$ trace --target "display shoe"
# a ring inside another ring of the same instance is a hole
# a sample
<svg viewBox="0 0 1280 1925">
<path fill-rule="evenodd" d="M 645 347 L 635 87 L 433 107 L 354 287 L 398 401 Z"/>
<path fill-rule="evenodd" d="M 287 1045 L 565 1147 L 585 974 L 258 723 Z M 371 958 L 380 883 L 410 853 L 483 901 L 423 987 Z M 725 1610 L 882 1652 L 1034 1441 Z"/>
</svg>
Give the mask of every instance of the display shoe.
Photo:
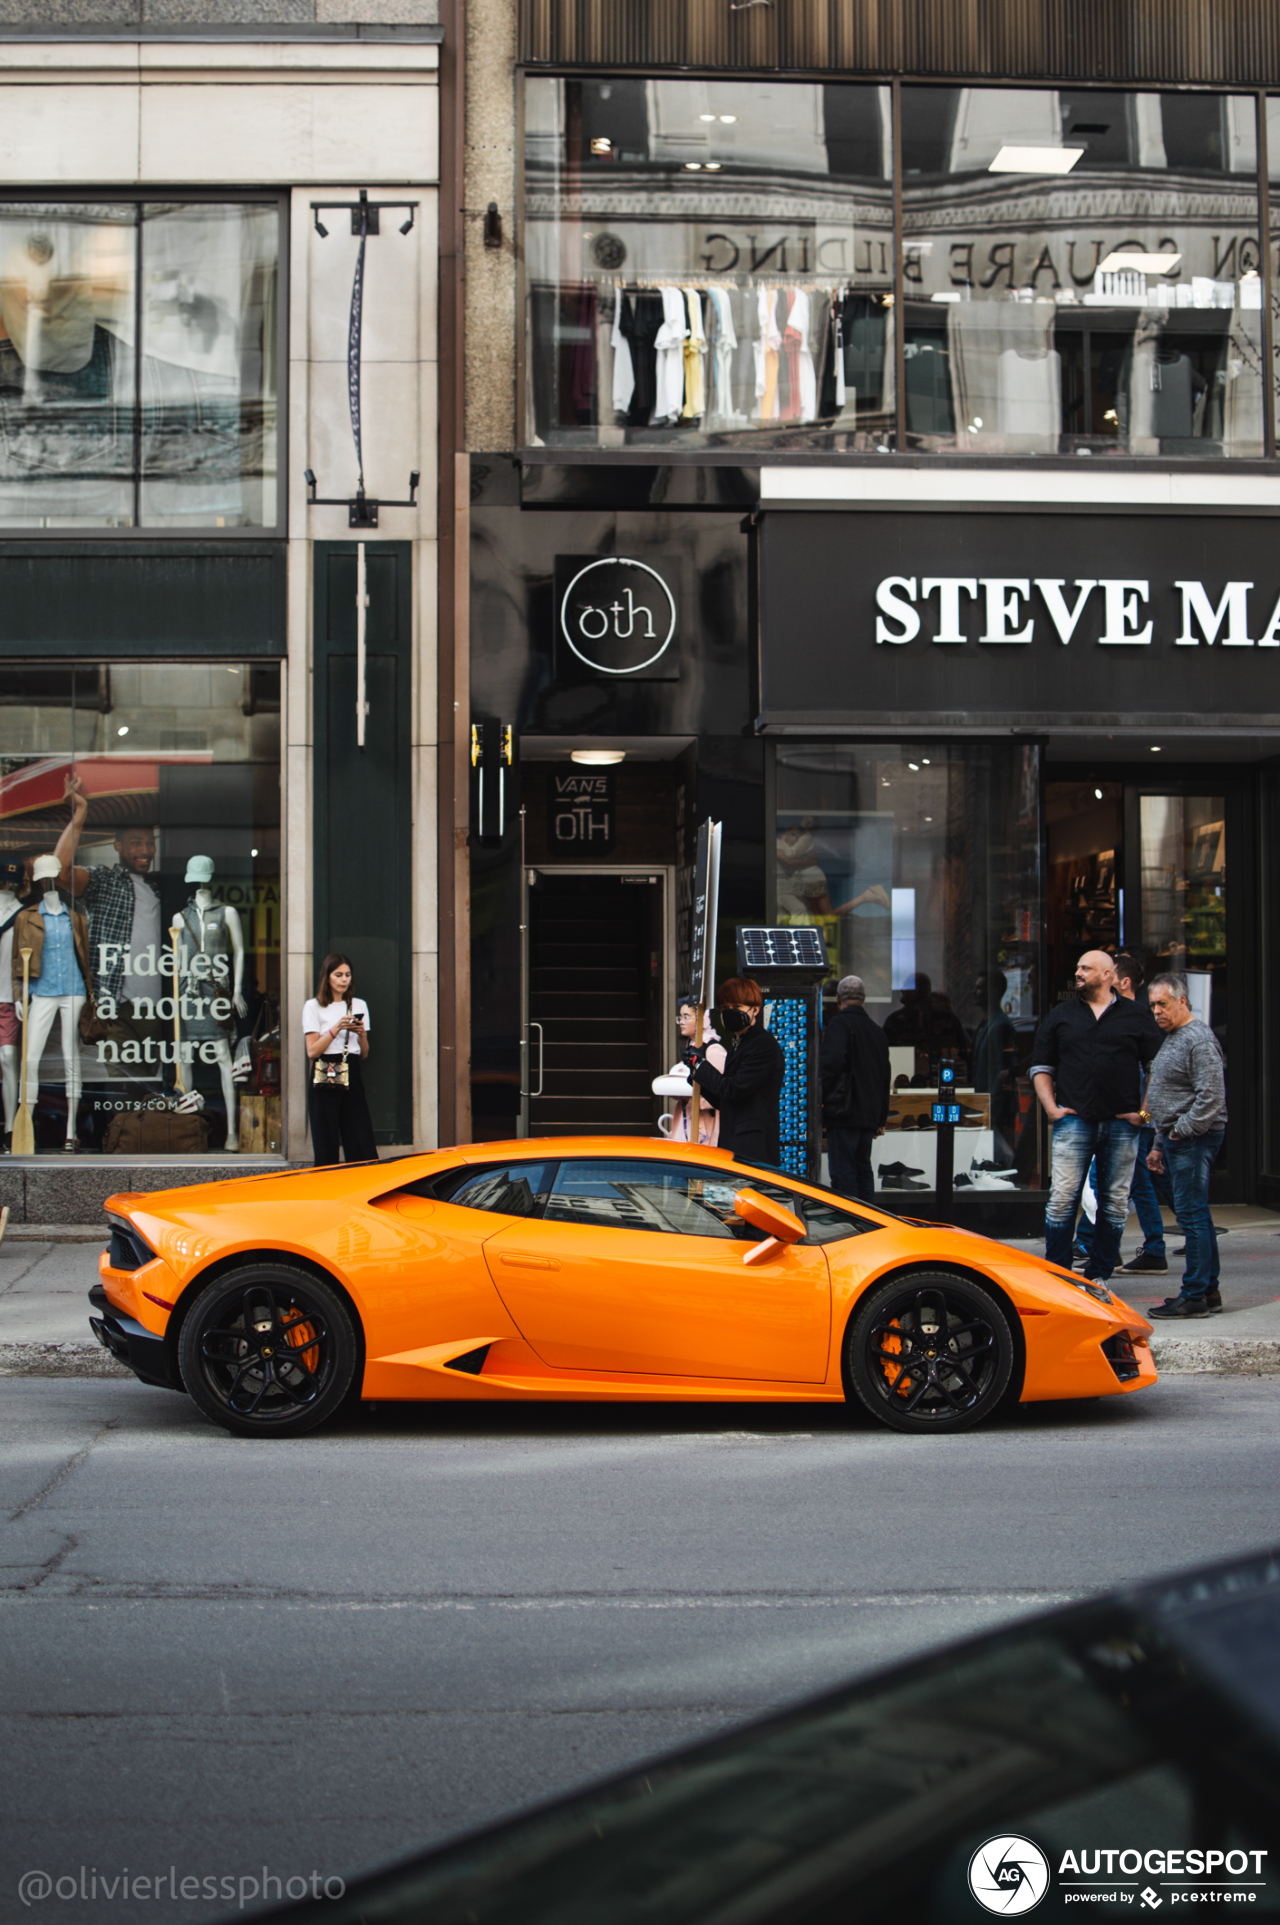
<svg viewBox="0 0 1280 1925">
<path fill-rule="evenodd" d="M 1141 1250 L 1135 1257 L 1122 1266 L 1123 1272 L 1131 1274 L 1156 1274 L 1163 1275 L 1168 1273 L 1168 1263 L 1166 1258 L 1153 1255 Z"/>
<path fill-rule="evenodd" d="M 986 1173 L 975 1172 L 971 1173 L 961 1173 L 955 1177 L 953 1187 L 957 1189 L 964 1188 L 980 1189 L 1008 1194 L 1009 1186 Z"/>
<path fill-rule="evenodd" d="M 960 1126 L 985 1126 L 986 1118 L 982 1110 L 970 1109 L 960 1105 Z"/>
<path fill-rule="evenodd" d="M 899 1162 L 889 1164 L 881 1164 L 878 1169 L 882 1178 L 901 1176 L 924 1176 L 924 1169 L 911 1166 L 907 1166 Z"/>
<path fill-rule="evenodd" d="M 1167 1299 L 1161 1304 L 1148 1307 L 1146 1314 L 1151 1319 L 1171 1320 L 1200 1318 L 1207 1318 L 1210 1313 L 1204 1298 L 1189 1298 L 1181 1295 L 1175 1298 Z"/>
<path fill-rule="evenodd" d="M 970 1165 L 970 1173 L 990 1177 L 1003 1184 L 1012 1184 L 1016 1182 L 1016 1170 L 1006 1166 L 998 1166 L 988 1161 L 980 1161 L 972 1159 Z"/>
<path fill-rule="evenodd" d="M 902 1176 L 882 1180 L 881 1186 L 882 1190 L 925 1191 L 933 1188 L 928 1182 L 918 1181 L 910 1177 Z"/>
<path fill-rule="evenodd" d="M 903 1130 L 914 1130 L 917 1125 L 917 1118 L 913 1115 L 907 1115 L 903 1117 L 899 1126 Z"/>
</svg>

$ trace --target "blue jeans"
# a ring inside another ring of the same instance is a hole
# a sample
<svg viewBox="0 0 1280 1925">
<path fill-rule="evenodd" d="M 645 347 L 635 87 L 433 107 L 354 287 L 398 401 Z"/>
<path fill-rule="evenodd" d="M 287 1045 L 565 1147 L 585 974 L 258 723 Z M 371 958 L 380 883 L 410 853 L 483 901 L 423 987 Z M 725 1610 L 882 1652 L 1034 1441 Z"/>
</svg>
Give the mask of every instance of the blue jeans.
<svg viewBox="0 0 1280 1925">
<path fill-rule="evenodd" d="M 1176 1217 L 1186 1236 L 1185 1264 L 1181 1295 L 1188 1298 L 1203 1298 L 1207 1292 L 1218 1290 L 1220 1279 L 1218 1242 L 1208 1203 L 1209 1171 L 1223 1143 L 1224 1130 L 1220 1128 L 1190 1139 L 1164 1139 L 1159 1144 L 1166 1166 L 1165 1177 L 1155 1179 L 1159 1189 L 1168 1192 Z"/>
<path fill-rule="evenodd" d="M 1144 1161 L 1154 1143 L 1155 1129 L 1144 1127 L 1139 1132 L 1137 1152 L 1129 1195 L 1129 1205 L 1137 1214 L 1143 1237 L 1142 1254 L 1166 1258 L 1164 1226 L 1154 1180 Z M 1095 1226 L 1087 1217 L 1082 1217 L 1077 1228 L 1076 1245 L 1088 1257 L 1092 1248 Z"/>
<path fill-rule="evenodd" d="M 1053 1125 L 1050 1197 L 1046 1212 L 1046 1259 L 1070 1270 L 1074 1224 L 1090 1165 L 1096 1156 L 1098 1215 L 1092 1247 L 1084 1271 L 1090 1279 L 1105 1280 L 1111 1276 L 1119 1260 L 1120 1240 L 1126 1222 L 1139 1130 L 1117 1118 L 1094 1123 L 1069 1114 Z"/>
<path fill-rule="evenodd" d="M 875 1203 L 875 1187 L 871 1156 L 871 1148 L 876 1132 L 871 1128 L 859 1130 L 828 1128 L 827 1136 L 831 1188 L 852 1199 Z"/>
</svg>

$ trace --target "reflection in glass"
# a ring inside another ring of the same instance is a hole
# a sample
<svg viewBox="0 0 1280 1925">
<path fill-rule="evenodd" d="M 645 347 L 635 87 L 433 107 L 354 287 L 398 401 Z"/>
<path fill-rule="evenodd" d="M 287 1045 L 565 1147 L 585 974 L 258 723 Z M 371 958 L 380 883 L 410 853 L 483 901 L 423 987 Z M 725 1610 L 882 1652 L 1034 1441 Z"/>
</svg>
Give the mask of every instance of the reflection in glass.
<svg viewBox="0 0 1280 1925">
<path fill-rule="evenodd" d="M 1225 1052 L 1227 1045 L 1227 993 L 1225 803 L 1223 796 L 1142 795 L 1140 802 L 1141 868 L 1141 927 L 1147 978 L 1160 969 L 1186 975 L 1193 1013 L 1212 1028 Z"/>
<path fill-rule="evenodd" d="M 0 522 L 50 528 L 151 526 L 260 527 L 276 523 L 277 288 L 278 214 L 274 205 L 11 204 L 0 206 Z"/>
<path fill-rule="evenodd" d="M 1037 750 L 1031 745 L 951 747 L 934 743 L 913 748 L 896 745 L 810 745 L 778 748 L 775 874 L 777 921 L 820 926 L 837 976 L 858 975 L 866 985 L 867 1009 L 889 1040 L 894 1091 L 888 1132 L 872 1148 L 878 1190 L 933 1188 L 936 1139 L 927 1124 L 942 1059 L 955 1060 L 964 1114 L 956 1139 L 957 1192 L 1039 1186 L 1039 1127 L 1027 1070 L 1039 1006 L 1040 901 Z"/>
<path fill-rule="evenodd" d="M 123 1154 L 140 1149 L 130 1132 L 147 1118 L 152 1152 L 175 1117 L 181 1132 L 168 1147 L 224 1155 L 229 1147 L 267 1150 L 280 1144 L 279 1095 L 253 1088 L 233 1074 L 235 1059 L 278 1024 L 280 944 L 279 670 L 276 663 L 0 667 L 0 863 L 13 864 L 19 898 L 39 904 L 30 887 L 35 857 L 56 855 L 63 864 L 62 899 L 85 917 L 94 1026 L 81 1030 L 74 1075 L 68 1075 L 61 1039 L 51 1034 L 39 1062 L 27 1066 L 38 1150 L 58 1149 L 70 1133 L 82 1148 Z M 0 1004 L 13 977 L 12 937 L 0 934 Z M 5 1076 L 7 1127 L 13 1123 L 13 1076 Z M 176 998 L 174 994 L 174 923 L 179 925 Z"/>
<path fill-rule="evenodd" d="M 567 80 L 538 78 L 526 88 L 526 343 L 529 440 L 534 444 L 729 446 L 760 437 L 801 446 L 872 448 L 884 445 L 894 419 L 889 88 L 721 80 Z"/>
<path fill-rule="evenodd" d="M 909 87 L 902 89 L 905 404 L 908 446 L 939 452 L 1146 456 L 1262 455 L 1261 296 L 1254 100 L 1249 96 Z"/>
</svg>

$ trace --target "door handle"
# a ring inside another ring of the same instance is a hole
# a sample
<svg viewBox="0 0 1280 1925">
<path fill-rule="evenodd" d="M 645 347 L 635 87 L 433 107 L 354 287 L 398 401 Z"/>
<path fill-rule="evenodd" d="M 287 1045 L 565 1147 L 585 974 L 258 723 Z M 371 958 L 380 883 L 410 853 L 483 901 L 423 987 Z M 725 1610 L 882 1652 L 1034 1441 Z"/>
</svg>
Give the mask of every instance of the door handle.
<svg viewBox="0 0 1280 1925">
<path fill-rule="evenodd" d="M 531 1020 L 528 1025 L 530 1030 L 537 1029 L 539 1038 L 539 1056 L 538 1085 L 537 1089 L 528 1091 L 531 1098 L 541 1097 L 543 1092 L 544 1072 L 544 1036 L 543 1027 L 540 1023 Z"/>
<path fill-rule="evenodd" d="M 560 1263 L 554 1259 L 530 1254 L 501 1252 L 499 1256 L 500 1262 L 506 1266 L 551 1271 L 558 1271 L 561 1267 Z"/>
</svg>

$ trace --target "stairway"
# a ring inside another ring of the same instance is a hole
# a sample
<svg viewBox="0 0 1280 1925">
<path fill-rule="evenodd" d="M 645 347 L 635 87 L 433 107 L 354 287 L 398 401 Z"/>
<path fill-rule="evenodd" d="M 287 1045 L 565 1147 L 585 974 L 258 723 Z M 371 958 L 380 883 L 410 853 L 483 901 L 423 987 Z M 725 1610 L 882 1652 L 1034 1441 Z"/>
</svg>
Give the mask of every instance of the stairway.
<svg viewBox="0 0 1280 1925">
<path fill-rule="evenodd" d="M 530 1100 L 530 1137 L 576 1134 L 655 1136 L 659 1105 L 652 1095 L 648 1013 L 650 996 L 649 949 L 646 933 L 649 885 L 624 884 L 610 876 L 550 876 L 530 897 L 530 1021 L 543 1027 L 542 1095 Z M 538 1087 L 538 1032 L 530 1029 L 529 1087 Z"/>
</svg>

